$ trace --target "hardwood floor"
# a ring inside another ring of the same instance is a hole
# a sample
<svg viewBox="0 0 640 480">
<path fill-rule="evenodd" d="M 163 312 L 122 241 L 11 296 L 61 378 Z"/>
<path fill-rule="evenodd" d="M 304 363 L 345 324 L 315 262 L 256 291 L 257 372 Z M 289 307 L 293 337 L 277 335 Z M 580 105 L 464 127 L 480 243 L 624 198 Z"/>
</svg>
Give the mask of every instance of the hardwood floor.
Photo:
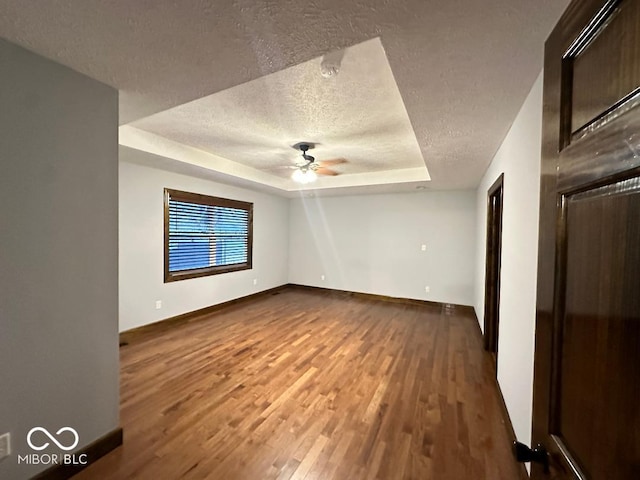
<svg viewBox="0 0 640 480">
<path fill-rule="evenodd" d="M 175 328 L 141 337 L 121 349 L 121 424 L 124 429 L 124 444 L 79 474 L 75 479 L 294 479 L 298 480 L 417 479 L 519 479 L 522 471 L 512 458 L 493 373 L 474 318 L 470 314 L 434 306 L 396 304 L 376 300 L 292 288 L 228 308 Z"/>
</svg>

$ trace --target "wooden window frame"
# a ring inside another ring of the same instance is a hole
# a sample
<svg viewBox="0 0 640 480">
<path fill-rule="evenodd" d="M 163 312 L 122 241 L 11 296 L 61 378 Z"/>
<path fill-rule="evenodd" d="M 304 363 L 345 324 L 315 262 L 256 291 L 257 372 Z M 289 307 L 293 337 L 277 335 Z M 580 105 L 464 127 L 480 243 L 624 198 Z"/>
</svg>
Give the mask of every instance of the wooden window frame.
<svg viewBox="0 0 640 480">
<path fill-rule="evenodd" d="M 234 200 L 166 188 L 164 190 L 164 283 L 177 281 L 238 271 L 252 269 L 253 231 L 253 203 Z M 184 270 L 169 272 L 169 238 L 170 234 L 169 209 L 169 203 L 170 199 L 204 205 L 240 209 L 248 211 L 247 261 L 240 264 L 214 266 L 202 268 Z"/>
</svg>

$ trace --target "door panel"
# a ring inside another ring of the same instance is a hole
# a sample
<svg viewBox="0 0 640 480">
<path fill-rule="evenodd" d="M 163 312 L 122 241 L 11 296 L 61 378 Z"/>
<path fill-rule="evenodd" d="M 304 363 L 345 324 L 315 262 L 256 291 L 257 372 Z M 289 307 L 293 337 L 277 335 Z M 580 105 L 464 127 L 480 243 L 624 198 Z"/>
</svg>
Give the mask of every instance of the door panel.
<svg viewBox="0 0 640 480">
<path fill-rule="evenodd" d="M 628 361 L 637 355 L 640 344 L 640 223 L 628 219 L 640 219 L 640 180 L 638 177 L 562 196 L 563 232 L 561 250 L 565 252 L 560 270 L 565 276 L 563 311 L 560 315 L 558 351 L 554 366 L 558 372 L 552 392 L 557 398 L 551 413 L 551 432 L 566 448 L 587 478 L 640 478 L 640 465 L 625 461 L 639 455 L 640 414 L 637 403 L 640 396 L 640 365 Z"/>
<path fill-rule="evenodd" d="M 640 63 L 632 61 L 640 55 L 638 48 L 639 41 L 637 37 L 640 33 L 637 27 L 640 23 L 640 7 L 636 2 L 609 2 L 601 16 L 596 17 L 593 28 L 584 32 L 565 56 L 565 61 L 572 61 L 571 70 L 572 84 L 571 88 L 572 98 L 571 132 L 574 133 L 607 112 L 613 107 L 633 93 L 640 79 Z"/>
<path fill-rule="evenodd" d="M 540 466 L 532 466 L 532 479 L 640 479 L 640 228 L 640 0 L 586 1 L 573 1 L 546 44 L 537 311 L 535 364 L 533 442 L 542 444 L 550 453 L 552 471 L 547 475 Z"/>
</svg>

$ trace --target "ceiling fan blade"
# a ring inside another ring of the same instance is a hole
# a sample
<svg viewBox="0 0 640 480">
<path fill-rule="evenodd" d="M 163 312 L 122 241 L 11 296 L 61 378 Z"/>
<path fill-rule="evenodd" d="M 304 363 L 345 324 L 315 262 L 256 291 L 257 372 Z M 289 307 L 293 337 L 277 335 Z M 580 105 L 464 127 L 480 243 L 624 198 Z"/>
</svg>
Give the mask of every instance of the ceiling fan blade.
<svg viewBox="0 0 640 480">
<path fill-rule="evenodd" d="M 322 166 L 330 166 L 342 164 L 348 162 L 346 159 L 342 158 L 335 158 L 337 159 L 322 160 L 318 163 Z"/>
<path fill-rule="evenodd" d="M 340 174 L 334 170 L 324 167 L 320 167 L 315 170 L 316 174 L 330 176 L 336 176 Z"/>
</svg>

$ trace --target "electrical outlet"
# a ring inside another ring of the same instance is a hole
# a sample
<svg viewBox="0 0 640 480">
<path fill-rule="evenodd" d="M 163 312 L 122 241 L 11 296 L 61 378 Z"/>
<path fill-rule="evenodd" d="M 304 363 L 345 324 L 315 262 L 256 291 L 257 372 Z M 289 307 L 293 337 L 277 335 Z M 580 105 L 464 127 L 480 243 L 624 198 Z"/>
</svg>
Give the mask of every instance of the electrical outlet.
<svg viewBox="0 0 640 480">
<path fill-rule="evenodd" d="M 324 281 L 325 279 L 325 275 L 321 275 L 321 280 Z"/>
<path fill-rule="evenodd" d="M 426 251 L 426 244 L 422 244 L 421 247 L 421 251 L 424 251 L 422 252 Z"/>
<path fill-rule="evenodd" d="M 259 279 L 255 278 L 253 280 L 253 285 L 257 285 L 258 284 L 258 280 Z"/>
<path fill-rule="evenodd" d="M 162 302 L 161 300 L 157 300 L 155 303 L 155 308 L 158 310 L 162 308 Z"/>
<path fill-rule="evenodd" d="M 6 433 L 2 435 L 0 435 L 0 460 L 10 455 L 11 454 L 10 437 L 10 433 Z"/>
<path fill-rule="evenodd" d="M 429 286 L 425 286 L 425 293 L 429 293 L 430 292 L 430 288 Z"/>
</svg>

